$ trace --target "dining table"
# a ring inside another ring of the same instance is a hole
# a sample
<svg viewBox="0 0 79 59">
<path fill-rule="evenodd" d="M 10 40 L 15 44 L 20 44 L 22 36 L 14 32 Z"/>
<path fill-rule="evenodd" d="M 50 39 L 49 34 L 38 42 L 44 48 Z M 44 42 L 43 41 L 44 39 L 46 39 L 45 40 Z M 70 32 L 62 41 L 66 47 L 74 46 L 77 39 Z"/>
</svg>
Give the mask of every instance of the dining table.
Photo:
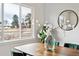
<svg viewBox="0 0 79 59">
<path fill-rule="evenodd" d="M 47 48 L 46 48 L 44 43 L 30 43 L 32 44 L 27 44 L 19 46 L 14 47 L 14 49 L 18 50 L 18 51 L 26 53 L 26 57 L 27 55 L 30 56 L 79 56 L 79 50 L 71 48 L 69 48 L 62 46 L 56 46 L 54 51 L 48 51 Z"/>
</svg>

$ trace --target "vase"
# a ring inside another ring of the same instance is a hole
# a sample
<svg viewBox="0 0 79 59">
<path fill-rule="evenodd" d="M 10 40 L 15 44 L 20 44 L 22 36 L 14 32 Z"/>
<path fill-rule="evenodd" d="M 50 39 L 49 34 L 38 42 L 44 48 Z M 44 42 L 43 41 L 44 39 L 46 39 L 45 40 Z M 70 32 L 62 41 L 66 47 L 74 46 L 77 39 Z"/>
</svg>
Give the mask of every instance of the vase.
<svg viewBox="0 0 79 59">
<path fill-rule="evenodd" d="M 45 40 L 45 41 L 44 45 L 45 43 L 45 48 L 49 51 L 55 51 L 55 39 L 51 36 L 53 35 L 49 35 Z"/>
</svg>

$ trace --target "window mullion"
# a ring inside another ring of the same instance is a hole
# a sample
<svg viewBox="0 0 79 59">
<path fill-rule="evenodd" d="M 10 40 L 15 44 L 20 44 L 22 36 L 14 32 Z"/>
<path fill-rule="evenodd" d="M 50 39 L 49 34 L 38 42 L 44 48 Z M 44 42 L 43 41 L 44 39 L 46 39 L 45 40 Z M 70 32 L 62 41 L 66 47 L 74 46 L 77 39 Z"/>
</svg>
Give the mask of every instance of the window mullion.
<svg viewBox="0 0 79 59">
<path fill-rule="evenodd" d="M 4 39 L 4 4 L 2 2 L 1 7 L 1 12 L 2 24 L 2 31 L 1 33 L 2 37 L 1 35 L 3 41 Z"/>
<path fill-rule="evenodd" d="M 19 28 L 20 38 L 21 40 L 21 6 L 19 4 Z"/>
</svg>

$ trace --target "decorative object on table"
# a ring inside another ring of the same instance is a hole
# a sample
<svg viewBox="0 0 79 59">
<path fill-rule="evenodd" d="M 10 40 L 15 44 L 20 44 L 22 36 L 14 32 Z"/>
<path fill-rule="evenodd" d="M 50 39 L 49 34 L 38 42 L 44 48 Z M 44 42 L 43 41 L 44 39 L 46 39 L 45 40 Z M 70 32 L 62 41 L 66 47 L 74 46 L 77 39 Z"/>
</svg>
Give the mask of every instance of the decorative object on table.
<svg viewBox="0 0 79 59">
<path fill-rule="evenodd" d="M 57 42 L 56 42 L 55 38 L 57 37 L 56 34 L 58 33 L 55 33 L 57 28 L 59 27 L 55 28 L 54 27 L 54 26 L 50 24 L 44 24 L 44 25 L 38 35 L 38 39 L 39 38 L 41 42 L 45 44 L 45 47 L 47 50 L 54 51 L 56 46 L 60 44 Z"/>
<path fill-rule="evenodd" d="M 45 39 L 47 35 L 46 36 L 46 31 L 48 28 L 47 24 L 44 24 L 41 30 L 38 35 L 38 37 L 43 44 L 45 40 Z"/>
<path fill-rule="evenodd" d="M 55 39 L 53 35 L 52 36 L 52 32 L 53 28 L 52 30 L 52 25 L 50 25 L 47 31 L 47 37 L 45 39 L 45 48 L 49 51 L 54 51 L 55 49 Z"/>
</svg>

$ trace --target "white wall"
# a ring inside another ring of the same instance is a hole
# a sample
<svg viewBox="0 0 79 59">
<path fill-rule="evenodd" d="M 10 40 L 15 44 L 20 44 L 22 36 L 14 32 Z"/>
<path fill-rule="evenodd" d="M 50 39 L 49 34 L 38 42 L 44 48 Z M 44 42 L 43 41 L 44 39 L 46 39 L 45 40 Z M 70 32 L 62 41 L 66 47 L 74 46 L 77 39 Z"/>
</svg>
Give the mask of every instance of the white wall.
<svg viewBox="0 0 79 59">
<path fill-rule="evenodd" d="M 79 17 L 79 4 L 66 4 L 62 3 L 64 4 L 45 4 L 44 10 L 45 12 L 44 11 L 45 16 L 44 14 L 45 18 L 45 21 L 47 21 L 52 24 L 56 27 L 58 27 L 58 22 L 57 24 L 58 16 L 63 10 L 74 10 L 77 14 Z M 58 34 L 58 38 L 63 42 L 67 42 L 79 44 L 79 23 L 76 28 L 73 30 L 69 31 L 65 31 L 65 32 L 59 28 L 57 29 L 58 33 L 56 34 Z"/>
<path fill-rule="evenodd" d="M 31 26 L 35 26 L 31 29 L 33 29 L 33 34 L 35 37 L 34 38 L 30 38 L 29 36 L 29 38 L 25 38 L 25 41 L 24 39 L 20 40 L 12 41 L 13 42 L 9 41 L 10 42 L 7 41 L 3 41 L 5 42 L 0 41 L 0 56 L 10 56 L 12 54 L 10 53 L 12 48 L 16 46 L 23 45 L 23 44 L 27 44 L 31 43 L 38 42 L 37 35 L 38 29 L 39 31 L 39 27 L 38 23 L 40 23 L 42 26 L 43 22 L 43 18 L 44 20 L 43 15 L 44 17 L 43 12 L 43 5 L 42 4 L 20 4 L 26 6 L 27 5 L 27 6 L 32 8 L 32 12 L 33 16 L 32 18 L 32 22 L 35 22 L 31 24 L 33 25 Z M 38 20 L 38 22 L 36 24 L 36 20 Z"/>
</svg>

